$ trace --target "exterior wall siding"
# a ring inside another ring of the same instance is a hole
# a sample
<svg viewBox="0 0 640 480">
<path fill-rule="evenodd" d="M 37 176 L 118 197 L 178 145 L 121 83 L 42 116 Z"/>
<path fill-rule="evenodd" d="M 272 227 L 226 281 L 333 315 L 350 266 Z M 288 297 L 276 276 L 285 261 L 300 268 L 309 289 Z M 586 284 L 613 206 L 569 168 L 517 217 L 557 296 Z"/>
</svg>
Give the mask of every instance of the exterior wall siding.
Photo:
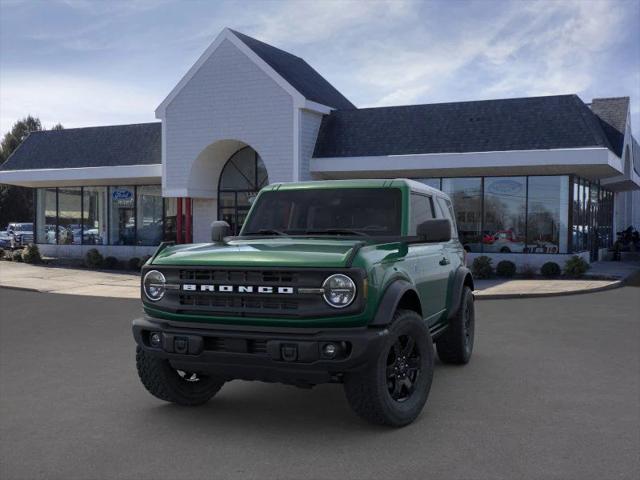
<svg viewBox="0 0 640 480">
<path fill-rule="evenodd" d="M 313 180 L 310 171 L 310 162 L 314 151 L 318 133 L 323 115 L 306 110 L 300 110 L 300 153 L 299 157 L 300 161 L 299 172 L 300 181 Z"/>
<path fill-rule="evenodd" d="M 206 146 L 220 140 L 238 140 L 254 148 L 261 156 L 267 168 L 270 182 L 291 181 L 293 169 L 293 99 L 244 54 L 226 39 L 166 108 L 164 121 L 166 134 L 165 169 L 166 190 L 188 189 L 194 161 Z M 218 178 L 210 178 L 211 182 L 217 187 Z"/>
<path fill-rule="evenodd" d="M 210 229 L 211 223 L 217 219 L 217 199 L 194 199 L 193 204 L 193 243 L 207 243 L 211 241 Z"/>
</svg>

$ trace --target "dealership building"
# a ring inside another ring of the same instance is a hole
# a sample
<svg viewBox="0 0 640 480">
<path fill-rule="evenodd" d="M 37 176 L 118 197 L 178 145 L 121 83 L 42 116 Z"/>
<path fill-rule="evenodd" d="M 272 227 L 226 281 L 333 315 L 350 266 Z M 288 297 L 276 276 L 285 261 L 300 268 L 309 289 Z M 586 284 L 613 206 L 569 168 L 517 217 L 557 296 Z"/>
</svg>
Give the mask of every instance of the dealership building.
<svg viewBox="0 0 640 480">
<path fill-rule="evenodd" d="M 453 199 L 459 236 L 468 251 L 535 266 L 551 259 L 562 262 L 566 255 L 577 254 L 592 260 L 603 258 L 615 239 L 615 232 L 631 225 L 640 229 L 640 146 L 631 134 L 629 97 L 597 98 L 587 103 L 576 95 L 569 95 L 370 108 L 357 108 L 303 59 L 230 29 L 223 30 L 155 111 L 159 122 L 32 132 L 0 169 L 0 183 L 32 187 L 35 195 L 35 241 L 47 256 L 82 256 L 89 248 L 99 248 L 104 254 L 125 258 L 149 254 L 161 241 L 208 242 L 211 221 L 225 219 L 237 233 L 258 190 L 267 184 L 305 180 L 408 177 L 443 190 Z"/>
</svg>

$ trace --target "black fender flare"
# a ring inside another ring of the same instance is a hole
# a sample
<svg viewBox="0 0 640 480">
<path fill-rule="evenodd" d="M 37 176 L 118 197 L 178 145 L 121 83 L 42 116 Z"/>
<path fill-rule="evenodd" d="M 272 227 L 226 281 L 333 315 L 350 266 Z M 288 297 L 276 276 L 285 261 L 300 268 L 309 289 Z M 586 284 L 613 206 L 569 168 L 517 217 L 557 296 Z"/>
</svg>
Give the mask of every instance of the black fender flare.
<svg viewBox="0 0 640 480">
<path fill-rule="evenodd" d="M 466 282 L 470 282 L 470 287 L 473 292 L 474 288 L 474 285 L 472 273 L 466 266 L 460 266 L 455 272 L 451 286 L 450 307 L 448 315 L 449 320 L 457 314 L 461 304 L 461 298 L 464 288 Z"/>
<path fill-rule="evenodd" d="M 413 285 L 409 282 L 403 279 L 396 279 L 389 284 L 384 293 L 380 302 L 379 302 L 377 311 L 370 325 L 373 326 L 384 326 L 390 323 L 403 295 L 408 291 L 412 291 L 419 297 Z"/>
</svg>

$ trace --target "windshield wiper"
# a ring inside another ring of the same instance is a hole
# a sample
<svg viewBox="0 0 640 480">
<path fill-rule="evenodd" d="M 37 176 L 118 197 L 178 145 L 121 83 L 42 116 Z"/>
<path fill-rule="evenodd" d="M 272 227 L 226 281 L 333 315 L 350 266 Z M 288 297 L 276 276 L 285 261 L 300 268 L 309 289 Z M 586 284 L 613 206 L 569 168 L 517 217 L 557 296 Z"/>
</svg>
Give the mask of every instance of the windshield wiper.
<svg viewBox="0 0 640 480">
<path fill-rule="evenodd" d="M 339 235 L 343 234 L 350 235 L 364 236 L 368 236 L 367 234 L 356 230 L 340 228 L 329 228 L 331 229 L 315 230 L 309 230 L 305 231 L 305 234 L 330 234 Z"/>
</svg>

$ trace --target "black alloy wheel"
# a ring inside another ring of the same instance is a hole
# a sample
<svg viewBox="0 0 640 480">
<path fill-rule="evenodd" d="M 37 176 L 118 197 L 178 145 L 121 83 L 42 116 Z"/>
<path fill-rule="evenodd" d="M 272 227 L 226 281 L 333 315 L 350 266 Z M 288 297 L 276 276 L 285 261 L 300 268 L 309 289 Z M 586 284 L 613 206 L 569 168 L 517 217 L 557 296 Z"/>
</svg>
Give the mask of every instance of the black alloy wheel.
<svg viewBox="0 0 640 480">
<path fill-rule="evenodd" d="M 420 314 L 414 311 L 399 309 L 394 315 L 391 323 L 385 331 L 378 352 L 365 369 L 346 373 L 344 381 L 345 392 L 350 405 L 357 414 L 371 423 L 399 427 L 407 425 L 414 421 L 419 415 L 427 401 L 433 377 L 434 356 L 432 339 L 429 330 Z"/>
<path fill-rule="evenodd" d="M 387 358 L 387 385 L 388 391 L 392 399 L 398 402 L 406 401 L 414 392 L 416 383 L 421 373 L 420 356 L 419 348 L 414 338 L 410 335 L 403 335 L 398 338 L 389 351 Z"/>
</svg>

